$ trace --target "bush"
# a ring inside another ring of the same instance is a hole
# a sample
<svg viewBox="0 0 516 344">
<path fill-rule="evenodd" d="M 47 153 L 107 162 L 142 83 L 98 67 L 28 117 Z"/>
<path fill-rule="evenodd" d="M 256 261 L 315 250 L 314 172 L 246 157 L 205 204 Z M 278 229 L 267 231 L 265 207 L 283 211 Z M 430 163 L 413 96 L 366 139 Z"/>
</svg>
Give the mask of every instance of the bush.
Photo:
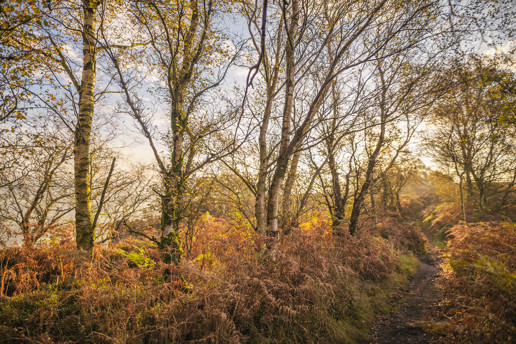
<svg viewBox="0 0 516 344">
<path fill-rule="evenodd" d="M 451 230 L 452 238 L 449 243 L 450 251 L 450 263 L 452 271 L 447 288 L 448 295 L 453 304 L 452 313 L 454 320 L 453 330 L 449 335 L 448 339 L 453 338 L 462 342 L 481 343 L 508 343 L 514 340 L 516 329 L 516 225 L 512 224 L 492 223 L 479 223 L 468 225 L 463 224 L 454 226 Z"/>
</svg>

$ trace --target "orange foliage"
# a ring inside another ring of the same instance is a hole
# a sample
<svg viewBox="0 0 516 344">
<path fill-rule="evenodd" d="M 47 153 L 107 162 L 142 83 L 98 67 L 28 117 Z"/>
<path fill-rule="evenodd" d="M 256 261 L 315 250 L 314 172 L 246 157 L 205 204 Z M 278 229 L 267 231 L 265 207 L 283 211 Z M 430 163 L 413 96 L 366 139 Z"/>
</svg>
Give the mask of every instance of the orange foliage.
<svg viewBox="0 0 516 344">
<path fill-rule="evenodd" d="M 453 227 L 451 231 L 452 238 L 449 244 L 451 256 L 450 261 L 452 272 L 449 276 L 447 288 L 448 297 L 451 301 L 449 312 L 454 322 L 453 330 L 446 339 L 459 342 L 482 343 L 508 343 L 512 341 L 516 332 L 516 225 L 512 224 L 488 223 L 477 223 L 469 225 L 460 224 Z"/>
<path fill-rule="evenodd" d="M 70 248 L 56 246 L 38 250 L 9 249 L 1 252 L 0 262 L 4 284 L 0 304 L 0 343 L 14 338 L 47 342 L 74 341 L 97 343 L 125 342 L 134 343 L 161 342 L 261 342 L 273 338 L 278 341 L 331 343 L 348 342 L 363 335 L 367 323 L 362 317 L 374 311 L 372 299 L 377 298 L 376 283 L 389 279 L 399 269 L 402 246 L 407 244 L 407 233 L 401 223 L 386 223 L 384 229 L 391 241 L 382 237 L 377 230 L 366 225 L 358 236 L 332 236 L 327 219 L 314 217 L 309 227 L 296 230 L 289 236 L 284 236 L 276 243 L 258 236 L 254 231 L 234 226 L 229 222 L 207 216 L 200 223 L 192 242 L 191 258 L 183 260 L 178 266 L 160 263 L 157 249 L 147 241 L 128 240 L 112 248 L 98 248 L 92 261 Z"/>
</svg>

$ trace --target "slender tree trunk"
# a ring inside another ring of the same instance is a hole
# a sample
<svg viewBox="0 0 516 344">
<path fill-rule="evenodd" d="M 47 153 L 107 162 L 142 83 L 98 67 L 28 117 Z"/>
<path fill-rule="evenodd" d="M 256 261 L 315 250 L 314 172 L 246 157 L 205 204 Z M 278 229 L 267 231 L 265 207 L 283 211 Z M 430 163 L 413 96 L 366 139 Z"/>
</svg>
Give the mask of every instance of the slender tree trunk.
<svg viewBox="0 0 516 344">
<path fill-rule="evenodd" d="M 297 151 L 294 155 L 291 164 L 289 173 L 285 182 L 283 197 L 282 212 L 282 227 L 286 229 L 290 228 L 292 226 L 293 216 L 293 211 L 291 195 L 292 195 L 292 191 L 297 172 L 297 169 L 301 152 Z"/>
<path fill-rule="evenodd" d="M 460 200 L 462 211 L 463 221 L 467 223 L 466 210 L 465 206 L 465 202 L 463 188 L 463 179 L 461 175 L 459 179 L 459 184 Z"/>
<path fill-rule="evenodd" d="M 255 215 L 257 223 L 257 230 L 259 234 L 265 235 L 267 228 L 266 205 L 266 188 L 268 159 L 267 142 L 267 131 L 272 108 L 273 96 L 273 91 L 275 87 L 275 81 L 273 86 L 268 88 L 267 96 L 267 100 L 262 123 L 260 128 L 259 141 L 259 159 L 258 179 L 256 188 L 255 207 Z"/>
<path fill-rule="evenodd" d="M 267 223 L 266 218 L 266 202 L 265 198 L 266 190 L 266 177 L 267 179 L 266 170 L 266 164 L 260 164 L 258 175 L 258 179 L 256 192 L 255 205 L 256 229 L 258 233 L 264 235 L 266 232 Z"/>
<path fill-rule="evenodd" d="M 485 213 L 486 209 L 486 204 L 485 189 L 483 184 L 480 180 L 479 182 L 477 182 L 478 195 L 479 207 L 481 211 L 481 212 Z"/>
<path fill-rule="evenodd" d="M 161 197 L 161 229 L 162 233 L 168 226 L 169 228 L 172 224 L 172 218 L 171 214 L 172 214 L 171 208 L 172 202 L 172 182 L 170 176 L 167 175 L 163 176 L 163 181 L 164 193 Z"/>
<path fill-rule="evenodd" d="M 336 121 L 339 116 L 338 105 L 337 106 L 338 99 L 338 95 L 336 87 L 337 81 L 333 80 L 331 84 L 331 93 L 333 104 L 332 103 L 333 111 L 333 118 L 331 124 L 331 130 L 327 139 L 328 161 L 330 172 L 331 173 L 333 206 L 332 217 L 332 226 L 336 234 L 341 232 L 343 224 L 345 220 L 345 207 L 347 199 L 347 194 L 349 190 L 349 183 L 346 184 L 345 194 L 343 198 L 342 192 L 340 178 L 335 159 L 335 133 L 337 129 Z M 333 55 L 330 42 L 328 42 L 328 55 L 331 63 L 333 61 Z"/>
<path fill-rule="evenodd" d="M 283 113 L 281 137 L 279 151 L 279 155 L 275 172 L 270 186 L 267 210 L 267 224 L 268 228 L 267 233 L 271 236 L 278 236 L 279 230 L 278 226 L 279 204 L 279 194 L 283 180 L 287 170 L 289 162 L 289 156 L 287 153 L 290 141 L 291 121 L 291 115 L 293 107 L 295 71 L 295 44 L 299 15 L 299 0 L 292 0 L 292 15 L 289 27 L 287 31 L 286 62 L 286 95 Z M 284 9 L 286 12 L 286 5 Z"/>
<path fill-rule="evenodd" d="M 374 224 L 377 225 L 378 223 L 378 219 L 376 205 L 374 191 L 372 184 L 370 188 L 370 193 L 371 209 L 374 221 Z"/>
<path fill-rule="evenodd" d="M 399 216 L 403 215 L 402 214 L 402 209 L 400 200 L 400 196 L 399 195 L 400 191 L 397 191 L 395 194 L 396 206 L 396 210 Z"/>
<path fill-rule="evenodd" d="M 332 226 L 336 229 L 340 227 L 343 223 L 345 218 L 345 203 L 342 194 L 340 182 L 340 178 L 337 169 L 334 156 L 333 147 L 329 147 L 328 152 L 329 156 L 328 160 L 328 164 L 332 178 L 333 204 L 334 209 L 333 210 Z"/>
<path fill-rule="evenodd" d="M 389 206 L 389 187 L 388 182 L 386 177 L 384 176 L 382 179 L 382 202 L 383 210 L 386 211 L 388 210 Z"/>
<path fill-rule="evenodd" d="M 268 224 L 267 235 L 277 237 L 279 233 L 278 219 L 279 213 L 279 193 L 281 189 L 281 185 L 288 166 L 288 158 L 285 156 L 283 156 L 278 159 L 278 165 L 274 174 L 272 180 L 269 191 L 269 197 L 267 207 L 267 226 Z"/>
<path fill-rule="evenodd" d="M 92 225 L 91 202 L 91 189 L 89 172 L 90 164 L 90 144 L 92 121 L 94 109 L 94 96 L 96 72 L 96 58 L 95 19 L 98 2 L 89 0 L 83 0 L 84 13 L 83 44 L 83 68 L 79 96 L 79 116 L 75 131 L 74 150 L 74 175 L 76 207 L 75 211 L 76 225 L 76 243 L 79 250 L 92 251 L 94 244 L 94 230 Z"/>
</svg>

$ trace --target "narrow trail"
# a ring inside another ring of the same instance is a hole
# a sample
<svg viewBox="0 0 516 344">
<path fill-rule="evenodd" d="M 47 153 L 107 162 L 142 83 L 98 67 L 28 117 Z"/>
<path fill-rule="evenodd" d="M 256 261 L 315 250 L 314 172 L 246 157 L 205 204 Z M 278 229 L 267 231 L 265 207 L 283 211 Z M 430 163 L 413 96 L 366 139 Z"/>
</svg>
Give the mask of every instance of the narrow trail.
<svg viewBox="0 0 516 344">
<path fill-rule="evenodd" d="M 442 292 L 439 288 L 439 280 L 442 270 L 439 265 L 441 258 L 441 254 L 437 248 L 432 246 L 429 251 L 430 252 L 420 259 L 421 263 L 416 274 L 406 289 L 393 302 L 397 305 L 393 311 L 383 316 L 376 321 L 371 330 L 371 337 L 370 344 L 407 343 L 419 343 L 417 344 L 429 343 L 433 340 L 438 339 L 439 335 L 423 329 L 433 322 L 439 321 L 435 318 L 435 310 L 442 299 Z"/>
</svg>

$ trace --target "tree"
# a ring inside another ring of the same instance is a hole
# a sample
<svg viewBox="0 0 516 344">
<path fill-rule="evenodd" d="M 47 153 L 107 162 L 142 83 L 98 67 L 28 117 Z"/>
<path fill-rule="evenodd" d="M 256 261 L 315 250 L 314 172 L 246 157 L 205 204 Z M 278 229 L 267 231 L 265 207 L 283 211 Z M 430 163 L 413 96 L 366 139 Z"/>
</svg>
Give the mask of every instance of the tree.
<svg viewBox="0 0 516 344">
<path fill-rule="evenodd" d="M 162 181 L 159 193 L 161 200 L 161 236 L 158 242 L 161 249 L 165 250 L 164 260 L 178 263 L 182 254 L 182 245 L 179 231 L 184 221 L 188 205 L 189 182 L 190 178 L 211 163 L 235 149 L 235 140 L 227 140 L 219 134 L 235 123 L 235 112 L 230 109 L 224 109 L 222 103 L 216 104 L 220 109 L 210 108 L 207 100 L 221 85 L 229 68 L 238 54 L 239 47 L 230 47 L 223 30 L 215 25 L 215 20 L 221 17 L 230 4 L 226 1 L 206 0 L 191 0 L 185 3 L 167 0 L 149 2 L 135 1 L 130 4 L 129 13 L 130 21 L 142 35 L 145 46 L 128 49 L 120 53 L 108 48 L 108 53 L 117 73 L 117 77 L 125 99 L 124 111 L 129 113 L 136 121 L 141 131 L 148 141 L 154 155 Z M 158 114 L 151 114 L 137 90 L 145 75 L 135 76 L 133 72 L 125 68 L 133 57 L 143 54 L 147 72 L 155 73 L 161 84 L 157 83 L 153 89 L 157 101 L 163 102 Z M 165 115 L 169 130 L 158 134 L 157 128 L 152 121 L 153 115 Z M 166 153 L 160 153 L 160 142 L 166 149 Z M 111 36 L 111 41 L 118 39 Z M 156 142 L 156 135 L 161 141 Z"/>
<path fill-rule="evenodd" d="M 30 84 L 35 76 L 40 57 L 35 49 L 31 47 L 31 43 L 40 39 L 37 34 L 28 28 L 36 26 L 47 26 L 42 19 L 50 10 L 48 1 L 28 0 L 26 1 L 4 1 L 0 9 L 0 63 L 1 67 L 0 76 L 0 124 L 9 120 L 23 119 L 26 114 L 28 98 L 28 94 L 22 87 Z"/>
<path fill-rule="evenodd" d="M 349 224 L 351 234 L 357 234 L 360 214 L 369 193 L 374 209 L 375 201 L 373 187 L 388 171 L 394 164 L 411 139 L 423 117 L 431 107 L 438 94 L 436 86 L 433 82 L 434 66 L 447 48 L 435 49 L 435 43 L 442 33 L 438 24 L 429 19 L 439 15 L 439 8 L 420 4 L 414 11 L 404 8 L 398 9 L 389 20 L 377 25 L 363 47 L 367 52 L 373 54 L 374 59 L 366 61 L 352 77 L 341 76 L 340 85 L 332 88 L 331 119 L 320 134 L 325 143 L 323 153 L 327 158 L 330 183 L 323 176 L 319 178 L 325 192 L 325 202 L 331 211 L 334 227 L 339 228 L 347 221 L 346 205 L 349 198 L 352 202 Z M 392 32 L 396 32 L 396 36 L 391 36 Z"/>
<path fill-rule="evenodd" d="M 368 122 L 372 121 L 378 125 L 365 130 L 365 144 L 364 148 L 367 158 L 363 172 L 360 177 L 362 181 L 355 191 L 350 218 L 349 230 L 352 235 L 357 233 L 360 213 L 368 192 L 392 167 L 413 136 L 421 121 L 430 109 L 438 94 L 429 82 L 432 78 L 434 60 L 430 59 L 422 64 L 410 64 L 410 54 L 404 54 L 380 60 L 376 64 L 376 68 L 373 74 L 375 89 L 375 103 L 368 111 Z"/>
<path fill-rule="evenodd" d="M 496 195 L 502 195 L 496 208 L 505 205 L 516 179 L 516 171 L 514 162 L 515 148 L 515 128 L 514 124 L 516 97 L 516 80 L 513 73 L 503 70 L 496 62 L 473 57 L 468 62 L 457 62 L 445 73 L 451 82 L 451 86 L 445 96 L 438 104 L 432 116 L 432 130 L 427 138 L 427 145 L 435 160 L 458 178 L 461 191 L 465 189 L 469 198 L 473 200 L 482 212 L 490 211 L 489 199 Z"/>
<path fill-rule="evenodd" d="M 382 196 L 382 204 L 385 210 L 395 210 L 400 216 L 402 213 L 402 207 L 400 199 L 400 194 L 403 189 L 409 182 L 413 181 L 416 177 L 421 175 L 423 166 L 421 161 L 417 159 L 411 154 L 403 154 L 384 175 L 380 183 L 382 191 L 381 198 Z"/>
<path fill-rule="evenodd" d="M 11 24 L 8 31 L 11 49 L 20 63 L 30 66 L 27 70 L 32 73 L 37 70 L 40 75 L 30 82 L 19 82 L 14 86 L 18 92 L 28 98 L 38 108 L 44 107 L 63 122 L 74 135 L 73 141 L 75 200 L 76 238 L 77 247 L 82 250 L 92 251 L 94 243 L 94 232 L 91 208 L 91 189 L 89 172 L 91 164 L 90 157 L 91 137 L 95 104 L 101 97 L 103 92 L 97 92 L 97 62 L 100 38 L 96 29 L 97 22 L 116 7 L 117 1 L 105 0 L 60 1 L 56 2 L 41 0 L 31 2 L 11 1 L 9 8 L 14 8 L 14 12 L 19 14 L 20 19 L 18 25 Z M 24 98 L 16 97 L 20 101 Z"/>
<path fill-rule="evenodd" d="M 0 190 L 1 216 L 5 225 L 11 229 L 11 239 L 15 240 L 20 234 L 23 239 L 24 246 L 32 247 L 51 230 L 63 225 L 63 220 L 73 210 L 72 201 L 72 186 L 66 182 L 71 180 L 67 164 L 72 157 L 70 140 L 60 132 L 59 128 L 41 122 L 34 126 L 36 129 L 20 138 L 13 135 L 4 136 L 1 141 L 3 143 L 10 139 L 17 140 L 8 145 L 2 156 L 2 160 L 11 156 L 15 156 L 15 163 L 0 172 L 0 184 L 4 185 Z"/>
</svg>

